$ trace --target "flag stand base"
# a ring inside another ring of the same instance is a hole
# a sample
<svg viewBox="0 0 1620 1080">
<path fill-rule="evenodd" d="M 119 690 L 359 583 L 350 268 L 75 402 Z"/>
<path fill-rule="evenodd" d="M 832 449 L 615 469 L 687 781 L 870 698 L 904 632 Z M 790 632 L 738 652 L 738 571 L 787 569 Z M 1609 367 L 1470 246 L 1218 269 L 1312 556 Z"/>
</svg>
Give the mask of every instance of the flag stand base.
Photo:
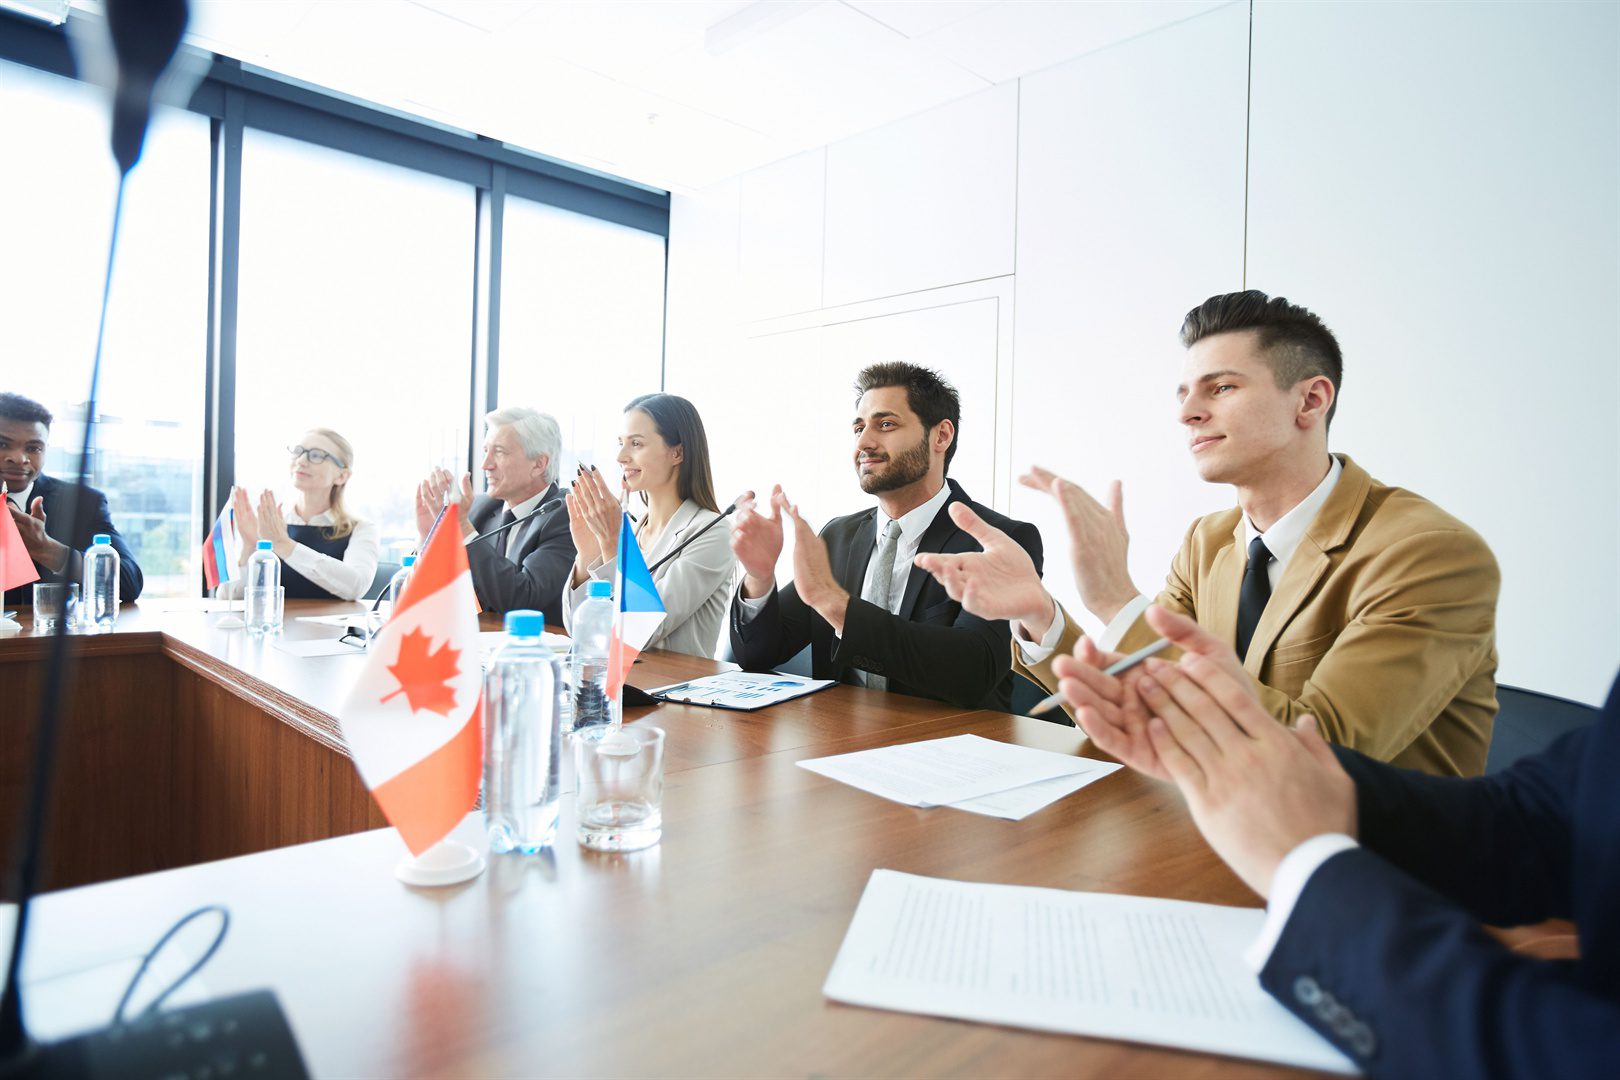
<svg viewBox="0 0 1620 1080">
<path fill-rule="evenodd" d="M 424 887 L 444 886 L 465 882 L 481 874 L 485 868 L 484 858 L 470 846 L 444 839 L 419 855 L 402 859 L 395 868 L 396 878 L 409 885 Z"/>
</svg>

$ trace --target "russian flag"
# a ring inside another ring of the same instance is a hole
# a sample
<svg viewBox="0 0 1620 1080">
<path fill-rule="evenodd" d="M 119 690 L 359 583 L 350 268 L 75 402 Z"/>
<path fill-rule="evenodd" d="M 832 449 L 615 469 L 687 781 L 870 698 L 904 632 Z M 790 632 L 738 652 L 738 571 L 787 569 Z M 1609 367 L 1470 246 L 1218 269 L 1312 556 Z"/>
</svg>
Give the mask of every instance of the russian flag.
<svg viewBox="0 0 1620 1080">
<path fill-rule="evenodd" d="M 202 544 L 201 555 L 206 584 L 210 590 L 237 577 L 242 547 L 242 541 L 236 527 L 233 504 L 228 501 L 213 525 L 207 538 Z"/>
<path fill-rule="evenodd" d="M 609 698 L 618 700 L 632 664 L 666 616 L 666 609 L 653 581 L 638 543 L 628 514 L 624 514 L 619 537 L 616 571 L 617 610 L 610 647 L 607 686 Z"/>
</svg>

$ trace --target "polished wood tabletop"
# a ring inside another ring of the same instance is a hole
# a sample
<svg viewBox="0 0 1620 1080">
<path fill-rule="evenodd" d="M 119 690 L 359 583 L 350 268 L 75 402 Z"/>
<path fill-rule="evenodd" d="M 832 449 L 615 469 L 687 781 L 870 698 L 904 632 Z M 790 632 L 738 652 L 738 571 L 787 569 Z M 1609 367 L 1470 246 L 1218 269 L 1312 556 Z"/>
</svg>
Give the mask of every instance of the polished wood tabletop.
<svg viewBox="0 0 1620 1080">
<path fill-rule="evenodd" d="M 1093 754 L 1080 732 L 1054 724 L 841 685 L 758 713 L 737 713 L 673 704 L 629 713 L 628 724 L 657 724 L 668 732 L 663 841 L 642 853 L 611 855 L 585 851 L 573 841 L 572 800 L 565 795 L 558 842 L 549 854 L 496 856 L 472 883 L 441 889 L 407 888 L 392 873 L 405 848 L 392 830 L 376 830 L 56 892 L 42 898 L 25 966 L 29 984 L 142 953 L 178 916 L 204 903 L 224 903 L 232 912 L 231 937 L 201 976 L 210 994 L 268 986 L 279 994 L 312 1070 L 317 1076 L 790 1076 L 1276 1076 L 1288 1070 L 1206 1056 L 836 1005 L 819 992 L 868 878 L 878 867 L 963 880 L 1147 895 L 1250 906 L 1259 902 L 1201 842 L 1174 790 L 1124 769 L 1019 822 L 893 803 L 799 768 L 803 758 L 965 732 L 1064 753 Z M 302 659 L 233 638 L 209 614 L 147 611 L 119 626 L 122 634 L 151 636 L 170 661 L 236 679 L 267 708 L 287 701 L 276 720 L 319 741 L 360 660 L 348 657 Z M 714 669 L 712 661 L 653 652 L 632 677 L 646 688 Z M 482 822 L 474 814 L 459 828 L 459 839 L 483 847 Z M 338 631 L 288 621 L 289 638 Z M 116 646 L 86 639 L 88 651 Z"/>
</svg>

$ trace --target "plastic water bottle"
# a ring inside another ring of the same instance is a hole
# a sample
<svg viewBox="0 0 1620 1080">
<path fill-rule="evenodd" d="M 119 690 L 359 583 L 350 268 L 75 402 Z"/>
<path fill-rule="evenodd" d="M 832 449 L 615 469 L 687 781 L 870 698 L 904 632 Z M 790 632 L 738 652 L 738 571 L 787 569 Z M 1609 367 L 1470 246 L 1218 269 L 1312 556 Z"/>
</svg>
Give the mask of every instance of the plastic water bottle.
<svg viewBox="0 0 1620 1080">
<path fill-rule="evenodd" d="M 249 634 L 255 636 L 277 633 L 281 627 L 278 606 L 278 593 L 280 585 L 280 560 L 273 554 L 271 541 L 259 540 L 246 568 L 244 623 Z"/>
<path fill-rule="evenodd" d="M 403 591 L 417 556 L 413 555 L 406 555 L 403 559 L 401 568 L 392 576 L 387 587 L 387 596 L 390 612 L 396 610 L 399 598 Z"/>
<path fill-rule="evenodd" d="M 564 691 L 561 663 L 542 641 L 544 614 L 536 610 L 509 611 L 505 619 L 506 641 L 492 657 L 484 681 L 484 723 L 485 743 L 484 806 L 491 851 L 532 853 L 552 845 L 556 832 L 560 787 L 561 704 Z"/>
<path fill-rule="evenodd" d="M 606 691 L 608 660 L 614 614 L 611 582 L 593 581 L 588 586 L 588 597 L 574 612 L 571 661 L 571 683 L 573 697 L 572 730 L 577 733 L 592 728 L 605 728 L 613 722 L 613 712 Z"/>
<path fill-rule="evenodd" d="M 86 628 L 99 632 L 113 630 L 119 613 L 120 599 L 120 555 L 110 542 L 110 534 L 94 534 L 92 546 L 87 550 L 83 563 L 83 580 L 81 600 L 84 606 L 82 623 Z"/>
</svg>

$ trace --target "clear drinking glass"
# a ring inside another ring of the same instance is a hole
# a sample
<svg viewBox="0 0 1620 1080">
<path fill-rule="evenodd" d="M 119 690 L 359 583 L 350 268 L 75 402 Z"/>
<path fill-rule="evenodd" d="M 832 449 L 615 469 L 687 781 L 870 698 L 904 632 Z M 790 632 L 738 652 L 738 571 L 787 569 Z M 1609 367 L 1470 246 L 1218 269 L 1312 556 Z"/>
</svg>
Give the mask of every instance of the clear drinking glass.
<svg viewBox="0 0 1620 1080">
<path fill-rule="evenodd" d="M 36 583 L 33 587 L 33 626 L 36 633 L 54 633 L 59 623 L 65 619 L 71 628 L 73 618 L 78 605 L 80 587 L 78 583 Z"/>
<path fill-rule="evenodd" d="M 573 736 L 577 779 L 576 812 L 576 836 L 581 846 L 602 851 L 633 851 L 655 845 L 661 837 L 662 811 L 664 730 L 638 724 L 596 732 L 582 732 Z"/>
</svg>

